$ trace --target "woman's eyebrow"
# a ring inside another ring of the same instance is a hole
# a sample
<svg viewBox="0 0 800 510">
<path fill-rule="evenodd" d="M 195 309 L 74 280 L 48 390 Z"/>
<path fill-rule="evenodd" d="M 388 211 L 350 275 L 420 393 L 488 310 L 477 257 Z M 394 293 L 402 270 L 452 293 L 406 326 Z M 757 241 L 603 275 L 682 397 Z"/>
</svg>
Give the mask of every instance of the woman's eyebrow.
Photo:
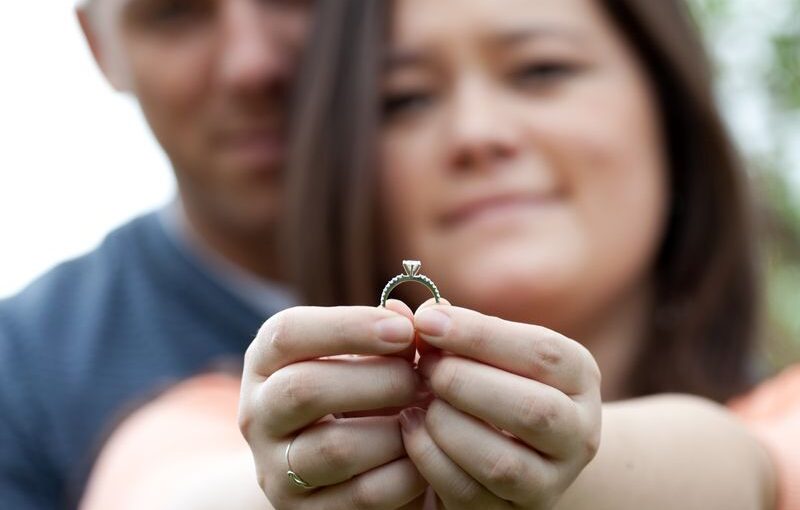
<svg viewBox="0 0 800 510">
<path fill-rule="evenodd" d="M 489 38 L 492 44 L 498 46 L 512 46 L 533 40 L 553 38 L 567 40 L 579 44 L 586 44 L 586 35 L 572 28 L 560 26 L 541 25 L 537 26 L 523 27 L 506 30 L 502 32 L 493 34 Z"/>
<path fill-rule="evenodd" d="M 586 44 L 586 35 L 572 28 L 560 26 L 542 25 L 508 29 L 490 34 L 487 39 L 492 46 L 505 47 L 512 46 L 539 39 L 558 39 L 570 41 L 576 44 Z M 431 63 L 426 51 L 409 49 L 388 50 L 383 61 L 383 70 L 398 70 L 408 68 L 428 67 Z"/>
<path fill-rule="evenodd" d="M 426 56 L 425 52 L 412 50 L 396 50 L 387 52 L 384 58 L 383 63 L 384 70 L 398 70 L 406 68 L 425 67 L 430 66 L 430 60 Z"/>
</svg>

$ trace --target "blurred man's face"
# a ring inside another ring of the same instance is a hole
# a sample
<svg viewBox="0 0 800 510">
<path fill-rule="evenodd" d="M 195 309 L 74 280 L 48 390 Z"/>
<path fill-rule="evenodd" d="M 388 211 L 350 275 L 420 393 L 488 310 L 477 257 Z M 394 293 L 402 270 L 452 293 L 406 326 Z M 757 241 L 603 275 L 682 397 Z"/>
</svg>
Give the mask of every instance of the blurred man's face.
<svg viewBox="0 0 800 510">
<path fill-rule="evenodd" d="M 287 82 L 292 74 L 305 33 L 309 0 L 94 0 L 81 14 L 81 21 L 103 70 L 115 88 L 132 92 L 138 99 L 152 130 L 173 163 L 183 199 L 190 214 L 220 227 L 255 233 L 271 229 L 280 206 L 280 170 L 284 149 Z"/>
</svg>

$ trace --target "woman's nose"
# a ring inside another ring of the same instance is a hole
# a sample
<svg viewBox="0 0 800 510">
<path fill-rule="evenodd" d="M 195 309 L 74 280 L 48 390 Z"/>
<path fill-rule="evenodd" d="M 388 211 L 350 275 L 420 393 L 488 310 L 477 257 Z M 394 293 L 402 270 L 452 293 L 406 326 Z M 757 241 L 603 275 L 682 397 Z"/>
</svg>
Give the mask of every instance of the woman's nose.
<svg viewBox="0 0 800 510">
<path fill-rule="evenodd" d="M 490 84 L 477 80 L 473 80 L 460 85 L 453 95 L 448 119 L 450 135 L 450 161 L 452 168 L 459 170 L 492 170 L 500 163 L 515 156 L 519 149 L 518 135 L 513 113 L 503 101 L 500 92 L 493 89 Z"/>
</svg>

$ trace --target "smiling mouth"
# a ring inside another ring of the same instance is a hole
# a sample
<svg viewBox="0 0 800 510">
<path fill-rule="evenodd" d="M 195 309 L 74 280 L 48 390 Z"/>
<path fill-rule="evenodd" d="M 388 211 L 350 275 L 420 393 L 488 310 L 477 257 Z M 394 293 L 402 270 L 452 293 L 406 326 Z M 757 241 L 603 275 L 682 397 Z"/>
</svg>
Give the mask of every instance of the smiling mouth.
<svg viewBox="0 0 800 510">
<path fill-rule="evenodd" d="M 284 149 L 284 141 L 282 136 L 270 129 L 252 129 L 227 134 L 221 140 L 221 148 L 224 153 L 238 161 L 252 165 L 270 167 L 274 167 L 282 160 Z"/>
<path fill-rule="evenodd" d="M 456 227 L 481 222 L 502 222 L 523 215 L 529 215 L 555 204 L 558 200 L 558 196 L 554 194 L 515 194 L 511 195 L 498 195 L 467 202 L 457 207 L 442 216 L 441 224 L 445 227 Z"/>
</svg>

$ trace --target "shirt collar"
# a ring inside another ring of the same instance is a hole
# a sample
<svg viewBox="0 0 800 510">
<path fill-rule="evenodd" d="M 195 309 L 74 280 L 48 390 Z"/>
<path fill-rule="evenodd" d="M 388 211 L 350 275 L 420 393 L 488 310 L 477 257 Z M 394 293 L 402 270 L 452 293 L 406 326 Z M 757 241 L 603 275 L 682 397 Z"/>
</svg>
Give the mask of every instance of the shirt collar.
<svg viewBox="0 0 800 510">
<path fill-rule="evenodd" d="M 295 293 L 289 287 L 265 279 L 231 262 L 213 248 L 199 236 L 188 220 L 181 200 L 177 198 L 160 210 L 158 216 L 164 231 L 182 251 L 192 258 L 204 269 L 238 297 L 266 315 L 270 315 L 276 311 L 296 305 L 298 301 Z"/>
</svg>

